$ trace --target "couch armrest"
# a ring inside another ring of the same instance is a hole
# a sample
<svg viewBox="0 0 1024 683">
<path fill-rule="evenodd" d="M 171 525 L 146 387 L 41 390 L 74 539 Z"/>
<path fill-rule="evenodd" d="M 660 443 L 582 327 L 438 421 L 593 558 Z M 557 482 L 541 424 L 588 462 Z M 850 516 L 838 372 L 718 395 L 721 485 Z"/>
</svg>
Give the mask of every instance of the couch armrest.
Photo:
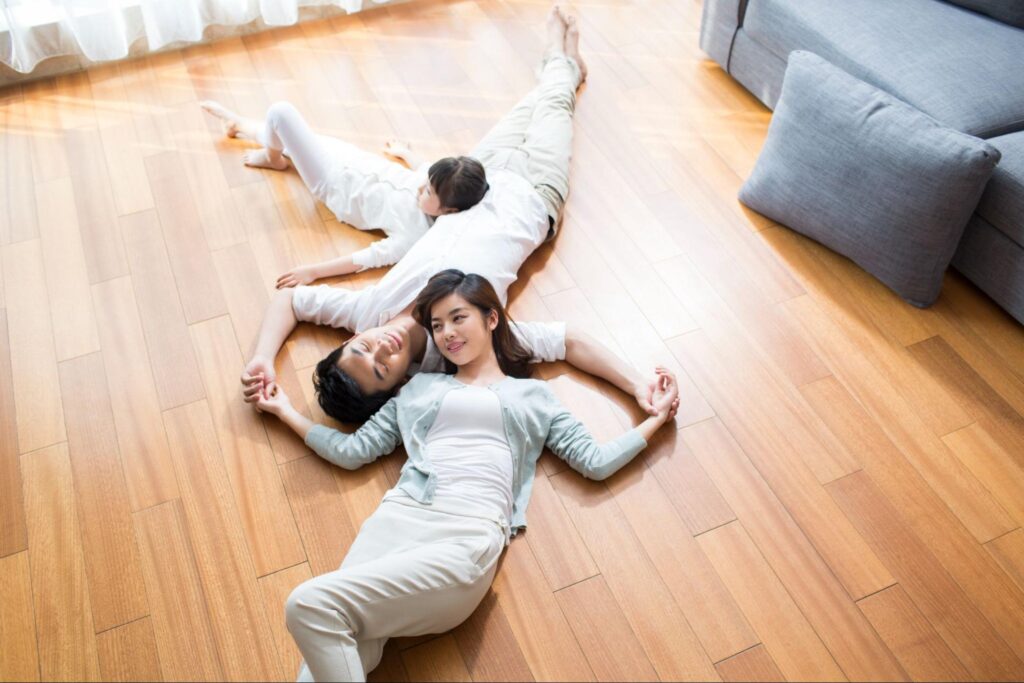
<svg viewBox="0 0 1024 683">
<path fill-rule="evenodd" d="M 701 20 L 700 47 L 727 71 L 735 33 L 742 24 L 748 0 L 705 0 Z"/>
</svg>

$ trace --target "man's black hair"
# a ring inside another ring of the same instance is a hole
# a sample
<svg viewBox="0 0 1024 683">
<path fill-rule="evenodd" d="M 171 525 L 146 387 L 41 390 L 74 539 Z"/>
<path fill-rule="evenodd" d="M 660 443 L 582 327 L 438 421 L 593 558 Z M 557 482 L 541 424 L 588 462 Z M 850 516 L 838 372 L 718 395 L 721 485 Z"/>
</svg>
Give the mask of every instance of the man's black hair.
<svg viewBox="0 0 1024 683">
<path fill-rule="evenodd" d="M 394 395 L 394 391 L 386 391 L 368 395 L 362 390 L 354 379 L 337 366 L 337 361 L 342 352 L 344 344 L 329 354 L 317 364 L 313 377 L 318 402 L 324 413 L 341 422 L 350 423 L 363 423 L 371 417 Z"/>
</svg>

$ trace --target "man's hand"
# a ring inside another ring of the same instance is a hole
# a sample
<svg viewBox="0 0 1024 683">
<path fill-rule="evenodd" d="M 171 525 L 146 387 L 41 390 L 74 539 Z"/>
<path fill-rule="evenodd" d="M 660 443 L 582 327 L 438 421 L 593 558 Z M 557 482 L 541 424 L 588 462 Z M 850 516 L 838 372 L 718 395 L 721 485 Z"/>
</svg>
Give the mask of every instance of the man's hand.
<svg viewBox="0 0 1024 683">
<path fill-rule="evenodd" d="M 284 288 L 310 284 L 318 278 L 313 265 L 301 265 L 281 275 L 277 280 L 275 285 L 276 289 L 280 289 Z"/>
<path fill-rule="evenodd" d="M 280 418 L 282 414 L 292 409 L 290 400 L 283 389 L 275 383 L 271 382 L 266 386 L 266 390 L 262 394 L 258 394 L 255 402 L 257 411 L 270 413 Z"/>
<path fill-rule="evenodd" d="M 678 410 L 679 402 L 678 385 L 675 376 L 666 368 L 659 366 L 656 370 L 656 378 L 651 398 L 651 403 L 655 415 L 667 421 L 673 418 Z"/>
<path fill-rule="evenodd" d="M 262 356 L 254 356 L 243 370 L 240 380 L 243 386 L 243 394 L 245 402 L 252 403 L 267 395 L 267 388 L 277 380 L 273 360 Z"/>
</svg>

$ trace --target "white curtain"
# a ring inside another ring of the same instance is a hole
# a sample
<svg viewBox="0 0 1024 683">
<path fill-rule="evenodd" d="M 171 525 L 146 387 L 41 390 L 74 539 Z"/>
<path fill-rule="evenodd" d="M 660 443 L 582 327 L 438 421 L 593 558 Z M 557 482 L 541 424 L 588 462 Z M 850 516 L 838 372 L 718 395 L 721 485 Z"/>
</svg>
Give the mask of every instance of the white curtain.
<svg viewBox="0 0 1024 683">
<path fill-rule="evenodd" d="M 42 60 L 61 55 L 80 55 L 94 62 L 126 58 L 132 44 L 144 37 L 151 51 L 177 41 L 197 42 L 202 39 L 204 29 L 210 25 L 238 26 L 261 18 L 268 25 L 291 25 L 299 19 L 299 7 L 333 5 L 352 13 L 362 9 L 363 0 L 0 0 L 0 61 L 19 72 L 28 73 Z M 380 4 L 388 0 L 371 0 Z"/>
</svg>

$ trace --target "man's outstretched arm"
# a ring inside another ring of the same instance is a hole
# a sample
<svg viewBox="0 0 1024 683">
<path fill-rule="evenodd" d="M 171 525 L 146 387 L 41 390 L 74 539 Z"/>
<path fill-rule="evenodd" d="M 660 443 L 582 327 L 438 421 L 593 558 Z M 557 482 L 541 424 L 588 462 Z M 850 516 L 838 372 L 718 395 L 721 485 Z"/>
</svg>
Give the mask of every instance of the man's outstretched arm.
<svg viewBox="0 0 1024 683">
<path fill-rule="evenodd" d="M 274 360 L 288 336 L 296 326 L 297 322 L 292 303 L 294 290 L 290 288 L 278 291 L 271 300 L 264 317 L 252 355 L 242 372 L 241 379 L 245 401 L 251 403 L 256 401 L 264 391 L 265 387 L 276 380 L 276 372 L 274 366 Z"/>
<path fill-rule="evenodd" d="M 613 353 L 596 339 L 568 324 L 565 336 L 565 360 L 579 370 L 608 381 L 624 392 L 633 396 L 644 411 L 650 414 L 656 414 L 652 405 L 652 396 L 657 384 L 657 376 L 653 375 L 649 380 Z"/>
</svg>

